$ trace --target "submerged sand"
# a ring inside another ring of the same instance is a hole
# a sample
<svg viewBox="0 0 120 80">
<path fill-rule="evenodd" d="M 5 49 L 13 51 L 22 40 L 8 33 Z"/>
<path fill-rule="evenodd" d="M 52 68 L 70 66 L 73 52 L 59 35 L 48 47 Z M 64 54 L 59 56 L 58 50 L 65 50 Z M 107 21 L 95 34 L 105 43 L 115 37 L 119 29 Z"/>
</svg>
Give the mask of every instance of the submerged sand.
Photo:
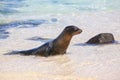
<svg viewBox="0 0 120 80">
<path fill-rule="evenodd" d="M 95 45 L 85 45 L 84 43 L 89 39 L 95 35 L 101 33 L 107 32 L 113 34 L 117 42 L 120 42 L 120 12 L 90 12 L 91 13 L 71 14 L 66 14 L 50 15 L 43 17 L 44 16 L 40 16 L 37 18 L 43 18 L 48 19 L 48 23 L 40 25 L 38 26 L 40 27 L 28 28 L 22 28 L 18 27 L 12 28 L 6 30 L 11 33 L 7 39 L 0 40 L 0 80 L 119 80 L 120 78 L 119 73 L 120 75 L 120 44 Z M 43 57 L 14 55 L 3 55 L 6 53 L 13 50 L 24 50 L 33 48 L 41 45 L 45 43 L 47 41 L 41 40 L 36 41 L 34 40 L 30 40 L 28 39 L 36 36 L 44 38 L 48 38 L 53 39 L 58 36 L 65 26 L 70 25 L 72 24 L 77 26 L 83 30 L 83 33 L 74 37 L 73 38 L 68 49 L 67 54 L 63 55 L 53 56 L 47 58 Z M 53 23 L 49 21 L 52 17 L 57 18 L 57 22 Z M 32 16 L 31 17 L 27 16 L 26 17 L 33 19 L 37 17 Z"/>
</svg>

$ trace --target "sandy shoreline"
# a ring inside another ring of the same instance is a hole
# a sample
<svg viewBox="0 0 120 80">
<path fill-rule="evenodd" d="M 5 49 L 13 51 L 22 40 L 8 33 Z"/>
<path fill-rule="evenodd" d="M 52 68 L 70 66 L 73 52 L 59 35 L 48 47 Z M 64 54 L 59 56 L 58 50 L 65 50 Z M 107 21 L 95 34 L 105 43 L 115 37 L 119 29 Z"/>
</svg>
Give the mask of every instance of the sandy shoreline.
<svg viewBox="0 0 120 80">
<path fill-rule="evenodd" d="M 90 13 L 72 14 L 66 15 L 68 14 L 60 15 L 54 15 L 45 17 L 45 19 L 49 21 L 48 22 L 38 26 L 40 27 L 28 28 L 24 28 L 16 27 L 6 30 L 10 33 L 8 38 L 6 39 L 0 39 L 0 79 L 3 80 L 119 80 L 120 78 L 119 76 L 120 72 L 120 44 L 98 45 L 100 46 L 83 45 L 86 41 L 95 35 L 101 33 L 108 32 L 113 33 L 114 36 L 116 41 L 120 42 L 120 13 L 119 11 L 117 12 L 104 12 L 96 13 L 92 12 Z M 41 45 L 47 41 L 42 41 L 40 40 L 36 41 L 32 40 L 28 40 L 28 39 L 36 36 L 44 38 L 48 38 L 53 39 L 58 36 L 65 26 L 69 25 L 72 24 L 77 26 L 83 30 L 83 33 L 74 37 L 73 38 L 68 49 L 67 54 L 61 56 L 61 55 L 50 57 L 49 58 L 30 56 L 10 55 L 5 55 L 3 54 L 12 50 L 24 50 L 33 48 Z M 57 19 L 57 22 L 52 22 L 50 21 L 53 17 Z M 32 16 L 28 18 L 34 19 L 37 17 L 32 17 Z M 37 18 L 41 18 L 40 16 Z"/>
<path fill-rule="evenodd" d="M 35 72 L 31 72 L 17 73 L 19 72 L 9 73 L 10 72 L 6 73 L 2 72 L 4 73 L 0 74 L 0 78 L 3 80 L 9 80 L 7 79 L 12 80 L 34 80 L 32 79 L 39 80 L 62 80 L 60 79 L 65 80 L 97 80 L 93 78 L 76 77 L 77 76 L 69 76 L 55 75 L 46 74 L 42 74 Z"/>
</svg>

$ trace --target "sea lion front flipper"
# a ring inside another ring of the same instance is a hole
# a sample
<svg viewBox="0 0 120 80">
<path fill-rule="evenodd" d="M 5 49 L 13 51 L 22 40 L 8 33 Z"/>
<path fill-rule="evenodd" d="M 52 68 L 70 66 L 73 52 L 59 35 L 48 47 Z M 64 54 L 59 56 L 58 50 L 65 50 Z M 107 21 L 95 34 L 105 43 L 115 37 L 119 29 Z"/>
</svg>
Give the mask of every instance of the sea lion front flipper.
<svg viewBox="0 0 120 80">
<path fill-rule="evenodd" d="M 53 42 L 51 42 L 53 41 L 49 42 L 37 48 L 32 54 L 35 55 L 37 55 L 40 56 L 38 55 L 42 56 L 47 57 L 51 55 L 51 51 L 54 51 L 52 50 L 53 46 Z"/>
<path fill-rule="evenodd" d="M 46 57 L 50 56 L 51 50 L 49 46 L 47 49 L 46 47 L 46 52 L 44 54 L 45 58 Z"/>
<path fill-rule="evenodd" d="M 47 57 L 51 55 L 53 50 L 53 42 L 49 42 L 48 45 L 48 47 L 46 49 L 45 56 Z"/>
</svg>

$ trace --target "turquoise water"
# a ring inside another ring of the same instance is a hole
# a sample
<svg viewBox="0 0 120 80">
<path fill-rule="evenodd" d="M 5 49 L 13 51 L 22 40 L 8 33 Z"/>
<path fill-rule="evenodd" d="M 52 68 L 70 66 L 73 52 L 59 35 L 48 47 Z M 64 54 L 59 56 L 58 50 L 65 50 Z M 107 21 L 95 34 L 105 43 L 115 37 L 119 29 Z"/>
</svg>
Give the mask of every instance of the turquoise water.
<svg viewBox="0 0 120 80">
<path fill-rule="evenodd" d="M 73 13 L 85 11 L 94 11 L 109 10 L 107 11 L 112 10 L 120 10 L 120 0 L 0 0 L 0 14 L 5 14 L 3 15 L 7 14 L 7 15 L 11 13 L 13 14 L 14 13 L 35 13 L 44 14 L 49 13 L 47 14 L 52 13 Z"/>
<path fill-rule="evenodd" d="M 83 12 L 87 12 L 108 11 L 119 11 L 120 9 L 120 0 L 0 0 L 0 38 L 7 38 L 9 33 L 9 32 L 5 31 L 9 28 L 18 27 L 18 26 L 25 27 L 32 27 L 37 26 L 42 24 L 46 24 L 47 21 L 48 23 L 48 17 L 47 17 L 44 19 L 38 18 L 41 14 L 44 18 L 45 16 L 43 15 L 62 14 L 66 14 L 71 13 L 78 14 Z M 55 17 L 51 18 L 51 22 L 57 22 L 57 18 L 58 17 L 54 18 Z M 30 17 L 32 16 L 36 17 L 33 19 Z"/>
<path fill-rule="evenodd" d="M 106 10 L 115 10 L 120 9 L 120 0 L 38 0 L 40 1 L 36 0 L 28 0 L 27 2 L 26 0 L 26 4 L 30 7 L 25 7 L 21 10 L 24 12 L 25 11 L 31 12 L 35 11 L 33 12 L 49 13 L 63 13 L 76 12 L 87 11 L 91 11 Z"/>
</svg>

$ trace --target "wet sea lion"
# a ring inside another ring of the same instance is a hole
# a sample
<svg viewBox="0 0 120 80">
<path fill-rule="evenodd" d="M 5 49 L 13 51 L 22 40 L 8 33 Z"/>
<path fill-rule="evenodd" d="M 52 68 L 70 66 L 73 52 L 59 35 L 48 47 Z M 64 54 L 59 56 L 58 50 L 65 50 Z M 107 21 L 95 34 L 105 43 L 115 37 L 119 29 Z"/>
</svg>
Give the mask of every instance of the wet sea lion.
<svg viewBox="0 0 120 80">
<path fill-rule="evenodd" d="M 114 43 L 115 41 L 114 37 L 112 33 L 101 33 L 93 37 L 86 42 L 88 44 L 103 44 Z"/>
<path fill-rule="evenodd" d="M 82 30 L 75 26 L 69 26 L 65 27 L 65 28 L 59 36 L 55 39 L 42 45 L 42 46 L 29 50 L 21 51 L 17 52 L 17 53 L 25 55 L 38 55 L 47 57 L 48 56 L 60 54 L 65 54 L 69 44 L 73 36 L 81 33 L 82 31 Z"/>
</svg>

